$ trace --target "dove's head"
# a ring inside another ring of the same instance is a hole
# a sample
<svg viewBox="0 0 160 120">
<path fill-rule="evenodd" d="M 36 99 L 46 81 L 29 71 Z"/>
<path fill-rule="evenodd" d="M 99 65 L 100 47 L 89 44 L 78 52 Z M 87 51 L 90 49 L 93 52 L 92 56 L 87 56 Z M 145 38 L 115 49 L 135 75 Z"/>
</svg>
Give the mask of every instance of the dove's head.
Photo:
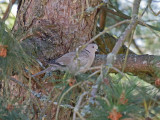
<svg viewBox="0 0 160 120">
<path fill-rule="evenodd" d="M 85 49 L 90 52 L 93 53 L 94 53 L 98 50 L 98 46 L 95 44 L 91 44 L 87 45 L 87 47 Z"/>
</svg>

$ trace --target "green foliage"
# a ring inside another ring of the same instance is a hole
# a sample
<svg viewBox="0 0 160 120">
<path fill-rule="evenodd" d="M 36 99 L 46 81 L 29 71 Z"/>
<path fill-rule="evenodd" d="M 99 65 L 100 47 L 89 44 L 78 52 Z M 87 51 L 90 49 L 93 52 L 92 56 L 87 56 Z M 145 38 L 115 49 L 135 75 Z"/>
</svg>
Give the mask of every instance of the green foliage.
<svg viewBox="0 0 160 120">
<path fill-rule="evenodd" d="M 141 81 L 141 86 L 140 84 L 140 80 L 136 77 L 129 77 L 129 79 L 123 78 L 122 80 L 121 77 L 118 75 L 113 75 L 113 76 L 112 86 L 104 84 L 103 84 L 101 89 L 101 93 L 99 93 L 97 98 L 94 100 L 97 101 L 93 104 L 91 104 L 88 106 L 88 110 L 90 111 L 87 116 L 88 116 L 88 119 L 86 120 L 95 120 L 99 119 L 104 120 L 109 120 L 108 116 L 115 107 L 120 114 L 121 112 L 122 118 L 128 118 L 132 117 L 141 119 L 146 117 L 147 116 L 153 117 L 158 116 L 158 113 L 156 113 L 156 110 L 160 108 L 158 106 L 153 104 L 153 100 L 155 97 L 157 93 L 155 89 L 147 87 L 145 82 L 143 81 Z M 150 102 L 152 101 L 152 105 L 150 104 L 147 109 L 149 110 L 147 111 L 146 112 L 145 104 Z M 118 82 L 113 82 L 114 81 L 119 81 L 121 78 L 121 81 L 117 83 Z M 122 94 L 124 95 L 124 99 L 122 99 Z M 123 105 L 123 100 L 126 100 Z"/>
<path fill-rule="evenodd" d="M 109 84 L 107 84 L 101 79 L 102 83 L 99 88 L 95 98 L 92 101 L 90 94 L 86 95 L 81 102 L 80 108 L 78 110 L 81 115 L 85 118 L 89 120 L 107 120 L 113 108 L 116 108 L 118 112 L 122 115 L 122 118 L 129 118 L 129 117 L 142 119 L 146 117 L 150 117 L 160 119 L 158 111 L 160 111 L 159 103 L 156 98 L 159 92 L 159 90 L 136 77 L 127 75 L 127 77 L 122 76 L 118 74 L 110 74 L 113 80 L 109 80 Z M 53 84 L 51 91 L 45 91 L 48 95 L 47 100 L 43 102 L 39 100 L 39 103 L 36 103 L 36 107 L 38 106 L 39 113 L 47 113 L 44 109 L 40 109 L 40 105 L 42 104 L 42 106 L 46 104 L 46 108 L 50 107 L 51 104 L 47 104 L 50 99 L 51 101 L 50 103 L 62 101 L 59 106 L 65 109 L 65 111 L 72 109 L 76 106 L 79 99 L 82 93 L 92 91 L 92 86 L 96 83 L 95 81 L 100 78 L 95 75 L 94 77 L 88 78 L 89 74 L 82 74 L 74 77 L 67 73 L 53 72 L 53 74 L 44 76 L 41 80 L 49 83 Z M 25 52 L 18 41 L 17 41 L 3 22 L 0 22 L 0 45 L 7 45 L 7 57 L 0 57 L 0 82 L 4 81 L 8 83 L 8 77 L 14 75 L 12 74 L 17 74 L 22 77 L 23 80 L 26 80 L 23 73 L 29 73 L 30 67 L 35 65 L 35 61 L 29 56 Z M 19 119 L 29 119 L 30 117 L 34 112 L 33 108 L 29 108 L 29 106 L 27 110 L 24 110 L 24 104 L 17 106 L 15 101 L 11 100 L 9 95 L 11 94 L 6 85 L 1 92 L 5 98 L 0 98 L 0 119 L 6 120 Z M 155 48 L 159 48 L 159 38 L 155 37 L 154 33 L 147 27 L 143 27 L 139 24 L 135 33 L 138 39 L 143 42 L 142 47 L 145 52 L 150 51 L 156 54 L 160 51 Z M 128 17 L 131 16 L 131 7 L 129 3 L 125 5 L 125 6 L 121 4 L 120 0 L 110 0 L 112 5 L 107 7 L 111 9 L 119 12 L 119 13 L 128 15 Z M 117 16 L 109 15 L 112 17 L 107 17 L 107 26 L 110 26 L 125 19 Z M 123 25 L 119 27 L 110 31 L 110 32 L 119 36 L 126 27 L 128 25 Z M 160 25 L 158 20 L 154 22 L 148 22 L 152 25 L 151 29 L 159 31 Z M 150 12 L 147 11 L 144 16 L 145 18 L 150 20 L 153 17 Z M 76 80 L 72 87 L 69 84 L 69 80 L 73 79 Z M 3 3 L 3 8 L 0 4 L 0 10 L 5 11 L 1 9 L 3 9 L 7 7 L 7 3 Z M 26 100 L 31 101 L 31 99 L 35 102 L 31 96 L 24 95 L 25 97 L 27 96 Z M 159 76 L 159 71 L 157 70 L 155 75 Z M 14 107 L 9 109 L 7 105 L 11 105 Z M 141 8 L 139 13 L 143 12 L 144 8 Z M 52 98 L 52 93 L 57 93 L 54 94 L 55 98 Z M 27 92 L 31 93 L 31 87 Z M 1 13 L 0 17 L 4 16 L 1 11 Z M 75 87 L 73 86 L 80 83 L 82 83 Z M 33 103 L 28 102 L 32 107 Z M 89 86 L 88 82 L 93 83 Z M 41 90 L 45 90 L 43 88 L 43 83 Z M 22 98 L 18 97 L 17 101 Z M 32 52 L 29 47 L 30 52 Z"/>
<path fill-rule="evenodd" d="M 22 106 L 18 105 L 20 106 L 17 106 L 13 104 L 8 104 L 5 100 L 5 99 L 0 98 L 0 119 L 5 120 L 28 120 L 27 116 L 23 113 L 23 109 Z"/>
<path fill-rule="evenodd" d="M 158 106 L 159 104 L 156 99 L 156 97 L 159 92 L 156 88 L 145 82 L 137 77 L 127 75 L 126 77 L 119 74 L 111 74 L 112 79 L 108 85 L 103 83 L 98 90 L 98 92 L 94 100 L 89 96 L 85 97 L 84 98 L 80 107 L 79 111 L 82 116 L 88 120 L 98 120 L 96 119 L 105 120 L 110 120 L 108 117 L 113 109 L 114 107 L 122 116 L 122 118 L 133 118 L 142 119 L 146 117 L 159 118 L 157 111 L 158 110 L 159 112 L 160 107 Z M 95 83 L 95 80 L 97 80 L 97 76 L 91 77 L 93 78 L 88 78 L 89 74 L 82 74 L 78 76 L 76 76 L 76 84 L 82 81 L 82 85 L 80 85 L 74 88 L 68 92 L 67 93 L 65 92 L 71 88 L 72 87 L 68 85 L 68 79 L 72 78 L 71 77 L 67 72 L 65 75 L 61 74 L 63 77 L 63 79 L 54 79 L 50 78 L 52 83 L 57 83 L 53 86 L 58 90 L 62 89 L 59 96 L 57 97 L 56 101 L 58 101 L 62 98 L 62 101 L 61 104 L 65 110 L 70 109 L 69 105 L 70 106 L 76 105 L 78 100 L 79 100 L 80 95 L 85 91 L 90 91 L 92 90 L 87 83 L 87 82 L 91 82 Z M 54 76 L 57 73 L 53 72 Z M 65 94 L 63 98 L 61 96 Z"/>
<path fill-rule="evenodd" d="M 4 23 L 0 21 L 0 43 L 1 47 L 5 45 L 7 50 L 7 52 L 6 56 L 0 56 L 0 93 L 2 97 L 0 99 L 0 119 L 7 120 L 29 120 L 27 119 L 30 118 L 25 115 L 29 113 L 31 114 L 31 111 L 25 111 L 23 107 L 27 105 L 18 104 L 18 103 L 22 98 L 23 97 L 11 98 L 11 97 L 15 91 L 14 92 L 15 88 L 11 88 L 14 86 L 12 86 L 10 81 L 10 77 L 16 75 L 21 79 L 19 80 L 28 81 L 25 77 L 24 74 L 30 74 L 30 71 L 31 67 L 37 66 L 35 60 L 26 54 L 24 50 L 21 46 L 19 42 L 13 36 L 9 29 L 8 29 Z M 2 88 L 2 84 L 3 82 L 3 86 Z M 15 102 L 16 100 L 17 102 L 17 103 Z"/>
<path fill-rule="evenodd" d="M 107 118 L 114 107 L 116 107 L 120 113 L 121 113 L 126 117 L 131 113 L 136 114 L 137 117 L 139 112 L 140 114 L 141 108 L 135 100 L 139 97 L 136 95 L 134 95 L 134 90 L 136 89 L 137 85 L 133 83 L 132 82 L 132 86 L 129 82 L 126 83 L 128 84 L 121 82 L 118 83 L 113 83 L 112 86 L 108 86 L 104 84 L 101 91 L 103 91 L 104 96 L 100 96 L 96 99 L 98 103 L 91 106 L 91 115 L 89 119 L 90 120 L 97 120 L 95 119 L 107 120 Z M 122 94 L 124 94 L 125 98 L 123 99 L 128 101 L 124 104 L 120 103 L 120 99 Z M 118 81 L 120 79 L 113 79 Z M 108 103 L 106 102 L 107 100 L 108 102 Z"/>
<path fill-rule="evenodd" d="M 19 75 L 23 73 L 22 72 L 26 69 L 29 69 L 29 66 L 33 65 L 34 64 L 35 64 L 34 60 L 32 59 L 25 53 L 20 44 L 12 35 L 10 31 L 8 29 L 3 22 L 0 22 L 0 45 L 2 45 L 3 47 L 3 45 L 7 46 L 7 56 L 5 57 L 0 57 L 0 63 L 1 73 L 0 75 L 4 77 L 8 76 L 6 75 L 10 75 L 10 77 L 13 73 L 18 73 Z"/>
</svg>

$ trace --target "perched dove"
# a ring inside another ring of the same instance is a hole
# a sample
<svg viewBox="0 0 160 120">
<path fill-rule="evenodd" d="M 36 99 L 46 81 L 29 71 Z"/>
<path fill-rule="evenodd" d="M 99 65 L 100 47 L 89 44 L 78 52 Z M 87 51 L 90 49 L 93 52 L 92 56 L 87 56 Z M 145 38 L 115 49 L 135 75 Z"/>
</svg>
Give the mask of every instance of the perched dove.
<svg viewBox="0 0 160 120">
<path fill-rule="evenodd" d="M 89 68 L 90 68 L 94 60 L 95 56 L 95 52 L 97 51 L 98 47 L 96 44 L 89 44 L 85 49 L 81 51 L 77 54 L 76 52 L 71 52 L 67 53 L 61 57 L 56 60 L 55 63 L 59 63 L 58 64 L 66 66 L 67 70 L 72 73 L 75 74 L 87 72 L 85 71 Z"/>
<path fill-rule="evenodd" d="M 54 63 L 52 63 L 50 67 L 45 70 L 42 71 L 32 76 L 33 77 L 44 73 L 48 71 L 53 71 L 57 69 L 58 68 L 59 70 L 63 70 L 68 71 L 72 74 L 76 75 L 80 73 L 84 73 L 86 72 L 88 68 L 90 68 L 94 60 L 95 56 L 95 52 L 97 51 L 98 47 L 96 44 L 89 44 L 85 49 L 79 52 L 70 52 L 65 54 L 61 57 L 54 61 Z"/>
</svg>

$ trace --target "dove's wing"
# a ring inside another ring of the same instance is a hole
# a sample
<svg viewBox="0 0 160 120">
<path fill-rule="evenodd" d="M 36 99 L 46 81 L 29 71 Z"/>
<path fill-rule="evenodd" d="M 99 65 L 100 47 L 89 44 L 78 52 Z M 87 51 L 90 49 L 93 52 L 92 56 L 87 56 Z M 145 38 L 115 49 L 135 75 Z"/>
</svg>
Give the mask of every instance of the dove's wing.
<svg viewBox="0 0 160 120">
<path fill-rule="evenodd" d="M 67 53 L 61 57 L 56 60 L 55 62 L 60 64 L 63 65 L 67 65 L 71 63 L 72 61 L 73 63 L 73 60 L 76 54 L 75 52 L 69 52 L 71 53 Z"/>
<path fill-rule="evenodd" d="M 83 66 L 87 64 L 89 56 L 85 51 L 82 51 L 82 53 L 81 51 L 76 59 L 76 52 L 71 52 L 64 55 L 56 60 L 55 62 L 61 64 L 61 65 L 65 65 L 74 64 L 75 59 L 76 60 L 79 60 L 80 62 L 80 66 Z"/>
</svg>

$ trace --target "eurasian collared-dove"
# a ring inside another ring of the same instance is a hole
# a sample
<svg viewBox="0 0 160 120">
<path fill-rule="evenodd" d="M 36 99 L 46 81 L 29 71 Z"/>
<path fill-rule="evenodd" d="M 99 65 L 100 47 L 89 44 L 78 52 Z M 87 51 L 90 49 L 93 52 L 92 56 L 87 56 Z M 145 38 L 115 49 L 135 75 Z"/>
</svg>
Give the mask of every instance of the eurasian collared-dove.
<svg viewBox="0 0 160 120">
<path fill-rule="evenodd" d="M 50 67 L 40 72 L 33 75 L 32 77 L 42 74 L 48 71 L 53 71 L 58 69 L 61 70 L 69 71 L 72 74 L 76 75 L 80 73 L 84 73 L 86 72 L 88 68 L 90 68 L 94 60 L 95 56 L 95 52 L 97 51 L 98 47 L 96 44 L 89 44 L 86 48 L 78 53 L 76 52 L 70 52 L 65 54 L 61 57 L 54 61 L 54 63 L 52 63 Z"/>
</svg>

